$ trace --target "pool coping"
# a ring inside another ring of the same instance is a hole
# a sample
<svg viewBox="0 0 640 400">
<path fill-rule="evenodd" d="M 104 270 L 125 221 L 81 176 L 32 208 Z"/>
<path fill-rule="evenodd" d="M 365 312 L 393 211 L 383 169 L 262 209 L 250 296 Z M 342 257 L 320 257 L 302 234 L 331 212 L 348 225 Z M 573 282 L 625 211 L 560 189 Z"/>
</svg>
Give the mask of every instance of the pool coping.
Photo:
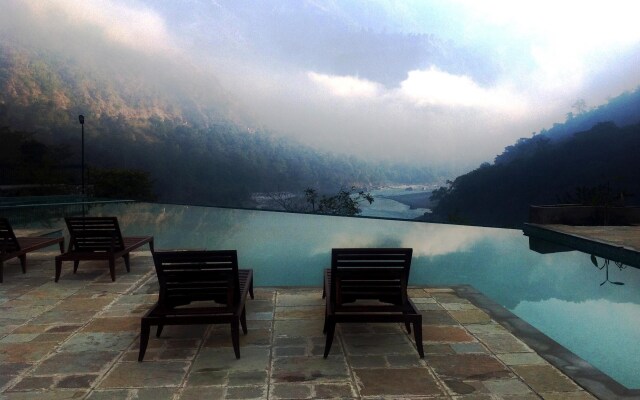
<svg viewBox="0 0 640 400">
<path fill-rule="evenodd" d="M 529 346 L 539 355 L 587 391 L 599 399 L 640 399 L 640 389 L 629 389 L 569 350 L 533 326 L 523 320 L 470 285 L 449 285 L 458 296 L 467 300 L 490 315 L 491 318 Z"/>
</svg>

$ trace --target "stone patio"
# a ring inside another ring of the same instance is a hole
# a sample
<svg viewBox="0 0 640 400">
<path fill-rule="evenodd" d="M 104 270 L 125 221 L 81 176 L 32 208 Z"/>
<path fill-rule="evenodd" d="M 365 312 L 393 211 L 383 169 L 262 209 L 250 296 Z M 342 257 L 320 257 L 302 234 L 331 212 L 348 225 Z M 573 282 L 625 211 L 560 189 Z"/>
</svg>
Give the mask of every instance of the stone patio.
<svg viewBox="0 0 640 400">
<path fill-rule="evenodd" d="M 319 283 L 317 288 L 257 288 L 255 298 L 247 303 L 249 334 L 241 337 L 241 360 L 234 358 L 228 326 L 166 327 L 160 340 L 152 336 L 144 363 L 137 362 L 140 317 L 156 300 L 157 286 L 150 253 L 133 253 L 131 273 L 127 273 L 121 260 L 116 267 L 117 281 L 111 282 L 105 263 L 82 262 L 77 275 L 72 274 L 72 264 L 64 265 L 61 280 L 54 284 L 53 251 L 29 254 L 27 274 L 22 275 L 17 259 L 5 263 L 5 278 L 0 287 L 0 399 L 64 399 L 68 398 L 107 399 L 402 399 L 590 399 L 594 398 L 482 310 L 450 288 L 412 288 L 410 295 L 423 313 L 425 359 L 419 358 L 411 335 L 407 335 L 400 324 L 339 325 L 330 357 L 323 360 L 324 337 L 322 333 L 324 306 Z"/>
</svg>

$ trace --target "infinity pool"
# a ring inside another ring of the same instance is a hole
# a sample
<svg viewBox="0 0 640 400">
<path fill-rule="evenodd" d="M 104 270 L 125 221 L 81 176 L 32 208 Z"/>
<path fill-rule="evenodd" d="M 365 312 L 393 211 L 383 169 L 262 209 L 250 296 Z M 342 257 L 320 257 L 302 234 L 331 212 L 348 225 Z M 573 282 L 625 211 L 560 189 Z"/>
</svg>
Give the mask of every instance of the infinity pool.
<svg viewBox="0 0 640 400">
<path fill-rule="evenodd" d="M 154 234 L 157 249 L 190 248 L 237 249 L 241 266 L 254 268 L 256 284 L 262 286 L 320 286 L 322 282 L 321 270 L 329 264 L 331 247 L 412 247 L 414 251 L 410 284 L 418 285 L 470 284 L 628 388 L 640 388 L 640 270 L 631 267 L 621 270 L 612 263 L 609 272 L 610 281 L 622 281 L 625 285 L 601 284 L 605 277 L 605 271 L 596 269 L 587 254 L 576 252 L 542 255 L 529 250 L 528 239 L 518 230 L 500 229 L 377 219 L 337 217 L 245 210 L 137 203 L 94 206 L 88 211 L 92 215 L 117 215 L 126 234 Z"/>
</svg>

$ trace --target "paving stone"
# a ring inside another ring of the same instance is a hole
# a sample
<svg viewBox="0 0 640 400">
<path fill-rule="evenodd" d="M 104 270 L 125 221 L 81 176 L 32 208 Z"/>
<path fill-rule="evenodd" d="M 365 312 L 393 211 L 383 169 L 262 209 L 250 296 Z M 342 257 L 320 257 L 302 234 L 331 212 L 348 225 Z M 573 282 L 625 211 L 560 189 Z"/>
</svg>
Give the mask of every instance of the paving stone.
<svg viewBox="0 0 640 400">
<path fill-rule="evenodd" d="M 313 390 L 311 385 L 305 384 L 285 383 L 287 384 L 274 384 L 271 390 L 271 398 L 276 399 L 308 399 L 312 398 Z"/>
<path fill-rule="evenodd" d="M 442 304 L 447 303 L 464 303 L 468 304 L 469 302 L 468 300 L 458 297 L 456 294 L 452 293 L 436 292 L 438 293 L 433 293 L 431 294 L 433 298 L 435 298 L 438 302 Z"/>
<path fill-rule="evenodd" d="M 266 392 L 267 388 L 264 386 L 242 386 L 238 387 L 229 387 L 226 394 L 225 399 L 257 399 L 265 397 L 266 399 Z"/>
<path fill-rule="evenodd" d="M 442 307 L 446 310 L 452 311 L 469 310 L 479 310 L 479 308 L 474 305 L 470 303 L 441 303 Z"/>
<path fill-rule="evenodd" d="M 373 356 L 369 355 L 363 356 L 349 356 L 348 361 L 352 368 L 375 368 L 388 367 L 387 358 L 382 355 L 377 355 Z"/>
<path fill-rule="evenodd" d="M 389 365 L 391 368 L 395 368 L 404 367 L 402 368 L 411 367 L 417 367 L 424 366 L 424 361 L 418 357 L 417 350 L 415 354 L 403 355 L 389 355 L 386 357 Z"/>
<path fill-rule="evenodd" d="M 11 334 L 4 336 L 1 340 L 0 338 L 0 343 L 22 343 L 29 342 L 36 338 L 38 334 L 29 333 L 27 334 Z"/>
<path fill-rule="evenodd" d="M 291 320 L 324 319 L 325 311 L 325 306 L 298 306 L 296 307 L 276 307 L 275 316 L 275 320 Z"/>
<path fill-rule="evenodd" d="M 482 382 L 484 386 L 488 389 L 490 393 L 500 395 L 535 395 L 528 386 L 518 379 L 507 379 L 503 380 L 491 380 Z"/>
<path fill-rule="evenodd" d="M 196 371 L 191 371 L 188 376 L 186 386 L 189 387 L 208 386 L 215 385 L 228 386 L 228 378 L 229 374 L 227 371 L 223 371 L 215 369 L 201 369 Z"/>
<path fill-rule="evenodd" d="M 320 306 L 324 307 L 326 300 L 322 298 L 322 290 L 310 290 L 300 293 L 290 294 L 279 292 L 277 297 L 276 304 L 278 307 L 285 306 Z"/>
<path fill-rule="evenodd" d="M 421 311 L 422 317 L 422 325 L 458 325 L 458 323 L 448 312 L 443 310 L 437 311 Z"/>
<path fill-rule="evenodd" d="M 9 391 L 18 391 L 35 390 L 48 389 L 52 387 L 55 382 L 55 378 L 50 376 L 43 377 L 39 377 L 27 376 L 18 381 L 18 383 L 13 386 Z"/>
<path fill-rule="evenodd" d="M 546 365 L 549 363 L 547 361 L 535 353 L 505 353 L 501 354 L 497 354 L 498 358 L 507 365 L 513 366 L 516 365 Z"/>
<path fill-rule="evenodd" d="M 454 343 L 450 344 L 451 348 L 454 352 L 459 354 L 474 353 L 488 353 L 488 350 L 480 343 L 475 342 L 473 343 Z"/>
<path fill-rule="evenodd" d="M 48 354 L 52 350 L 56 343 L 46 342 L 40 342 L 38 343 L 8 343 L 0 344 L 0 363 L 16 363 L 33 362 L 38 361 Z"/>
<path fill-rule="evenodd" d="M 573 392 L 551 393 L 540 393 L 540 394 L 544 400 L 595 400 L 595 397 L 583 391 L 578 392 Z"/>
<path fill-rule="evenodd" d="M 429 297 L 420 297 L 410 296 L 412 301 L 416 304 L 416 307 L 418 304 L 429 303 L 435 304 L 436 302 L 436 300 L 432 297 L 428 296 Z M 427 296 L 426 294 L 424 295 Z"/>
<path fill-rule="evenodd" d="M 421 368 L 386 369 L 355 369 L 353 370 L 358 382 L 360 394 L 363 396 L 399 396 L 422 395 L 443 395 L 444 393 L 440 388 L 435 380 L 429 373 L 427 369 Z"/>
<path fill-rule="evenodd" d="M 511 334 L 492 334 L 488 335 L 480 334 L 476 334 L 479 340 L 493 352 L 497 354 L 506 353 L 529 352 L 533 352 L 530 348 Z"/>
<path fill-rule="evenodd" d="M 492 321 L 489 315 L 483 311 L 479 310 L 463 310 L 453 311 L 453 310 L 448 312 L 460 323 L 465 325 L 468 324 L 482 324 L 489 323 Z"/>
<path fill-rule="evenodd" d="M 425 354 L 452 354 L 456 353 L 453 349 L 450 344 L 440 344 L 424 343 L 423 346 Z"/>
<path fill-rule="evenodd" d="M 468 342 L 476 342 L 476 339 L 472 336 L 464 329 L 458 326 L 442 326 L 424 325 L 423 323 L 423 342 L 441 342 L 445 343 Z"/>
<path fill-rule="evenodd" d="M 126 389 L 117 389 L 115 390 L 95 390 L 91 392 L 87 398 L 87 400 L 102 400 L 123 399 L 129 399 L 130 390 Z"/>
<path fill-rule="evenodd" d="M 331 355 L 326 359 L 319 357 L 287 357 L 274 359 L 272 366 L 272 379 L 274 383 L 301 382 L 320 382 L 324 383 L 329 382 L 347 382 L 350 378 L 344 357 Z"/>
<path fill-rule="evenodd" d="M 302 356 L 306 355 L 306 348 L 304 347 L 274 347 L 273 350 L 274 357 L 300 356 Z"/>
<path fill-rule="evenodd" d="M 97 380 L 100 375 L 96 374 L 84 374 L 80 375 L 76 375 L 66 376 L 60 379 L 56 386 L 56 387 L 61 388 L 91 388 L 94 382 Z"/>
<path fill-rule="evenodd" d="M 99 385 L 100 388 L 128 388 L 176 386 L 180 385 L 186 373 L 189 363 L 180 361 L 158 361 L 156 362 L 123 362 L 119 363 L 109 372 L 105 378 Z"/>
<path fill-rule="evenodd" d="M 488 394 L 488 389 L 482 385 L 482 381 L 473 381 L 469 380 L 465 381 L 460 379 L 445 379 L 444 382 L 449 389 L 456 395 L 467 395 L 472 394 L 476 395 L 483 394 Z"/>
<path fill-rule="evenodd" d="M 2 362 L 4 363 L 0 363 L 0 376 L 11 375 L 17 375 L 21 373 L 25 370 L 31 367 L 33 365 L 26 363 L 6 363 Z"/>
<path fill-rule="evenodd" d="M 87 395 L 87 390 L 65 390 L 57 389 L 55 390 L 48 390 L 42 391 L 42 390 L 22 392 L 12 392 L 5 398 L 12 400 L 71 400 L 82 399 Z"/>
<path fill-rule="evenodd" d="M 279 320 L 274 322 L 274 337 L 302 337 L 323 336 L 323 331 L 324 321 L 321 319 L 316 319 L 312 320 Z"/>
<path fill-rule="evenodd" d="M 441 311 L 445 309 L 440 305 L 441 304 L 428 302 L 426 303 L 416 303 L 416 308 L 421 311 Z"/>
<path fill-rule="evenodd" d="M 350 355 L 377 355 L 400 354 L 417 354 L 414 345 L 408 339 L 405 334 L 397 334 L 393 335 L 385 334 L 369 334 L 365 335 L 345 335 L 342 337 L 346 353 Z"/>
<path fill-rule="evenodd" d="M 188 387 L 184 389 L 180 395 L 179 400 L 191 400 L 214 399 L 223 399 L 225 395 L 226 388 L 219 386 L 211 386 L 207 387 Z"/>
<path fill-rule="evenodd" d="M 42 362 L 33 372 L 34 375 L 66 374 L 97 373 L 109 366 L 111 362 L 119 356 L 121 352 L 113 351 L 83 351 L 81 352 L 63 352 L 57 353 Z"/>
<path fill-rule="evenodd" d="M 240 386 L 259 385 L 263 385 L 267 383 L 268 374 L 266 370 L 254 371 L 235 371 L 229 372 L 228 377 L 227 376 L 229 386 Z"/>
<path fill-rule="evenodd" d="M 82 332 L 116 332 L 131 331 L 138 332 L 140 328 L 140 318 L 134 317 L 108 317 L 106 318 L 96 318 L 94 319 L 82 329 Z"/>
<path fill-rule="evenodd" d="M 138 335 L 132 332 L 124 332 L 118 333 L 106 332 L 82 332 L 76 334 L 67 341 L 60 349 L 62 351 L 76 352 L 89 351 L 96 349 L 107 351 L 123 351 L 127 349 Z"/>
<path fill-rule="evenodd" d="M 551 392 L 576 392 L 581 391 L 580 387 L 566 377 L 553 367 L 545 365 L 525 365 L 521 366 L 512 366 L 513 370 L 521 377 L 538 393 Z"/>
<path fill-rule="evenodd" d="M 438 375 L 444 378 L 450 378 L 466 380 L 484 380 L 510 377 L 512 374 L 495 358 L 489 355 L 481 354 L 465 354 L 443 355 L 431 355 L 426 355 L 426 360 L 429 366 L 431 366 Z"/>
<path fill-rule="evenodd" d="M 344 384 L 318 384 L 314 386 L 315 392 L 315 397 L 322 399 L 330 399 L 335 398 L 346 399 L 355 398 L 356 396 L 355 391 L 351 384 L 346 383 Z"/>
<path fill-rule="evenodd" d="M 274 309 L 274 303 L 269 300 L 249 300 L 246 304 L 246 313 L 265 312 L 272 313 Z"/>
<path fill-rule="evenodd" d="M 268 366 L 270 354 L 269 348 L 261 347 L 245 347 L 240 349 L 241 359 L 236 359 L 232 348 L 203 348 L 195 358 L 192 367 L 192 371 L 196 372 L 225 370 L 230 371 L 246 371 L 265 370 Z"/>
</svg>

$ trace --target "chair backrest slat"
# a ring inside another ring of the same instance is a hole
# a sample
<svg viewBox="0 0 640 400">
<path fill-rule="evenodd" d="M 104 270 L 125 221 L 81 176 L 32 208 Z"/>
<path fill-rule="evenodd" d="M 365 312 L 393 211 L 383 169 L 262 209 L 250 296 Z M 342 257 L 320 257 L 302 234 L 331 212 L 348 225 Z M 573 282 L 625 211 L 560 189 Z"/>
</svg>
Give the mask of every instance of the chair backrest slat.
<svg viewBox="0 0 640 400">
<path fill-rule="evenodd" d="M 3 254 L 15 252 L 20 250 L 20 246 L 9 222 L 6 218 L 0 218 L 0 253 Z"/>
<path fill-rule="evenodd" d="M 383 299 L 387 300 L 391 298 L 397 303 L 404 303 L 406 299 L 406 293 L 411 263 L 412 249 L 408 248 L 348 248 L 344 249 L 332 249 L 331 280 L 331 300 L 339 305 L 343 302 L 350 302 L 360 299 Z"/>
<path fill-rule="evenodd" d="M 124 243 L 120 228 L 116 217 L 67 217 L 65 219 L 70 237 L 70 246 L 71 250 L 81 252 L 114 251 L 118 251 L 124 249 Z"/>
<path fill-rule="evenodd" d="M 240 292 L 237 255 L 236 250 L 216 250 L 214 251 L 163 251 L 155 252 L 153 256 L 157 275 L 160 286 L 160 295 L 159 302 L 170 307 L 176 304 L 186 304 L 192 301 L 212 300 L 225 305 L 231 309 L 240 302 Z"/>
</svg>

